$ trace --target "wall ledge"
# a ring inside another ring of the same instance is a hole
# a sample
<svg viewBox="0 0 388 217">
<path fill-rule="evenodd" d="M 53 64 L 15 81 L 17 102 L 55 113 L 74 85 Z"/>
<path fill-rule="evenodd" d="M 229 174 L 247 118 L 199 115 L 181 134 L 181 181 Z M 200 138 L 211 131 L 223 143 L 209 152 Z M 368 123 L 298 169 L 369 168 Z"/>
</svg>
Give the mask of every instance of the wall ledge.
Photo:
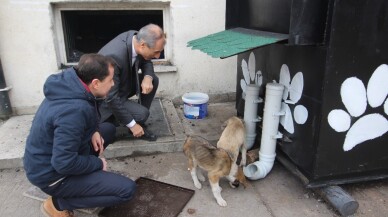
<svg viewBox="0 0 388 217">
<path fill-rule="evenodd" d="M 155 73 L 172 73 L 170 72 L 176 73 L 177 71 L 177 67 L 173 65 L 160 65 L 154 64 L 154 69 Z"/>
</svg>

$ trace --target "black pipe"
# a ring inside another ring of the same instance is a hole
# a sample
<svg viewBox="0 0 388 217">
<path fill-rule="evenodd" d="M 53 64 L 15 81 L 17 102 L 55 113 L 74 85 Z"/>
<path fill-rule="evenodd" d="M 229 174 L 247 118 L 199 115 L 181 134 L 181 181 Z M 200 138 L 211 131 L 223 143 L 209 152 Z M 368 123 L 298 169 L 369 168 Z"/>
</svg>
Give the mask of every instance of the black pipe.
<svg viewBox="0 0 388 217">
<path fill-rule="evenodd" d="M 12 109 L 8 94 L 9 89 L 6 85 L 2 67 L 1 60 L 0 58 L 0 119 L 8 119 L 12 114 Z"/>
</svg>

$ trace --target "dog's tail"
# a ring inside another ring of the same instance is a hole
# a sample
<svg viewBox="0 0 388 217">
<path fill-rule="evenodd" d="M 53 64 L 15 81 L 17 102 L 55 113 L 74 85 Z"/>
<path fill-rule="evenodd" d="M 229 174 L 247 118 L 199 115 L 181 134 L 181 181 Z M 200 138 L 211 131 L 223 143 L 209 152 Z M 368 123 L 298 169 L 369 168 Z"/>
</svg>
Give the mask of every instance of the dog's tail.
<svg viewBox="0 0 388 217">
<path fill-rule="evenodd" d="M 184 143 L 183 148 L 184 154 L 187 156 L 189 156 L 189 151 L 191 143 L 192 138 L 191 136 L 187 136 L 187 137 Z"/>
</svg>

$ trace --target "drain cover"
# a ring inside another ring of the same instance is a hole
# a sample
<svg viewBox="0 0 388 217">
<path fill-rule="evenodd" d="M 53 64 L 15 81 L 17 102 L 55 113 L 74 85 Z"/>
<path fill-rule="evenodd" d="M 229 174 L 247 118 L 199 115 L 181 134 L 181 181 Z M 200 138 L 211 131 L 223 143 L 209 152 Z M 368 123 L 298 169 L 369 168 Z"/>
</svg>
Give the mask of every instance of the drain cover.
<svg viewBox="0 0 388 217">
<path fill-rule="evenodd" d="M 165 183 L 142 177 L 136 180 L 137 186 L 137 190 L 133 199 L 125 203 L 115 206 L 104 208 L 99 214 L 100 217 L 176 217 L 181 211 L 194 194 L 194 190 L 184 188 Z"/>
</svg>

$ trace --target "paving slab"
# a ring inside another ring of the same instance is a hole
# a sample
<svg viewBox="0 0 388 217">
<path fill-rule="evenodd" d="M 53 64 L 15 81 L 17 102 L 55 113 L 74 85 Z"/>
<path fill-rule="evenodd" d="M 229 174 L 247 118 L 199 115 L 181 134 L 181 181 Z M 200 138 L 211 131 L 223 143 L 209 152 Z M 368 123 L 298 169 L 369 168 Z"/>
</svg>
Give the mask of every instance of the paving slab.
<svg viewBox="0 0 388 217">
<path fill-rule="evenodd" d="M 24 154 L 24 150 L 26 139 L 30 129 L 32 120 L 34 116 L 32 115 L 24 115 L 22 116 L 16 116 L 12 117 L 3 123 L 0 127 L 0 169 L 22 167 L 22 158 Z"/>
<path fill-rule="evenodd" d="M 222 126 L 226 120 L 233 116 L 237 116 L 237 112 L 234 106 L 235 102 L 222 102 L 224 103 L 208 104 L 208 116 L 203 119 L 190 119 L 184 118 L 184 113 L 182 105 L 177 106 L 177 112 L 180 117 L 182 117 L 182 124 L 184 128 L 185 134 L 190 135 L 197 135 L 207 139 L 208 140 L 214 142 L 218 140 L 222 132 Z"/>
<path fill-rule="evenodd" d="M 226 103 L 212 103 L 208 104 L 209 116 L 202 120 L 192 120 L 183 118 L 182 106 L 178 105 L 174 106 L 170 100 L 161 100 L 164 114 L 169 123 L 171 134 L 158 139 L 158 143 L 148 143 L 144 141 L 132 140 L 115 143 L 108 147 L 105 155 L 110 157 L 107 162 L 110 170 L 117 171 L 127 174 L 131 177 L 145 177 L 178 186 L 195 190 L 194 195 L 178 217 L 208 217 L 213 216 L 234 217 L 238 216 L 251 217 L 290 217 L 294 216 L 315 217 L 336 217 L 340 215 L 313 190 L 305 188 L 302 182 L 280 164 L 276 162 L 271 172 L 263 180 L 251 181 L 246 189 L 240 187 L 236 189 L 231 189 L 226 179 L 220 180 L 220 185 L 223 189 L 222 195 L 228 204 L 227 208 L 218 206 L 212 194 L 208 181 L 204 182 L 202 189 L 195 189 L 190 174 L 187 169 L 187 160 L 181 150 L 186 135 L 193 134 L 202 136 L 215 142 L 220 135 L 222 123 L 231 116 L 235 115 L 234 102 Z M 37 217 L 42 215 L 39 209 L 41 201 L 22 196 L 32 186 L 25 177 L 24 170 L 13 163 L 10 169 L 0 169 L 0 216 L 25 217 Z M 386 217 L 388 212 L 388 180 L 380 180 L 371 182 L 345 185 L 341 186 L 359 202 L 360 206 L 354 217 Z M 33 116 L 20 116 L 11 118 L 0 125 L 0 143 L 4 141 L 8 148 L 16 146 L 11 144 L 18 144 L 24 149 L 23 145 Z M 96 213 L 90 214 L 76 211 L 76 216 L 81 217 L 95 217 Z M 7 148 L 3 148 L 0 157 L 13 156 L 5 154 Z"/>
</svg>

